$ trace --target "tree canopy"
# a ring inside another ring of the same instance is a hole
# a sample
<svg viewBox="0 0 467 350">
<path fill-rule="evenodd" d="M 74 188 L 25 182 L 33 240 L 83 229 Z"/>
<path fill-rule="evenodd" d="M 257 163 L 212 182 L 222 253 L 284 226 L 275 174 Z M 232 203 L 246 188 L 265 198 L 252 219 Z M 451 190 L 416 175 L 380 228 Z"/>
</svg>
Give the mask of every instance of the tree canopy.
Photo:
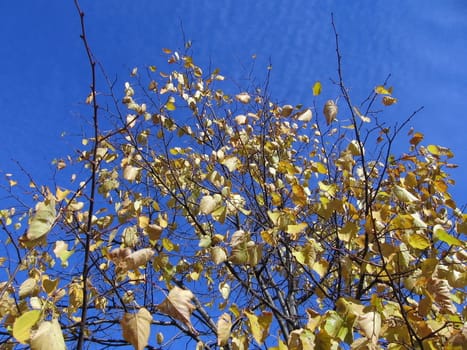
<svg viewBox="0 0 467 350">
<path fill-rule="evenodd" d="M 108 81 L 105 89 L 96 82 L 98 65 L 88 44 L 82 15 L 82 37 L 89 60 L 91 88 L 85 102 L 89 106 L 90 124 L 77 152 L 56 160 L 56 184 L 39 185 L 32 178 L 27 191 L 11 175 L 5 188 L 13 202 L 10 207 L 0 210 L 2 279 L 0 286 L 0 348 L 54 349 L 131 346 L 135 349 L 195 348 L 200 349 L 417 349 L 460 349 L 467 340 L 465 296 L 467 275 L 465 271 L 467 216 L 449 192 L 455 182 L 449 176 L 453 155 L 449 148 L 425 142 L 423 135 L 407 126 L 419 109 L 393 125 L 384 120 L 385 110 L 398 102 L 388 82 L 376 86 L 365 100 L 356 104 L 344 82 L 336 32 L 337 77 L 325 96 L 321 82 L 313 84 L 311 106 L 280 103 L 269 94 L 268 79 L 252 87 L 237 87 L 217 69 L 207 70 L 197 64 L 188 42 L 182 50 L 163 49 L 167 61 L 134 70 L 123 86 Z M 394 153 L 394 143 L 406 143 L 406 152 Z"/>
</svg>

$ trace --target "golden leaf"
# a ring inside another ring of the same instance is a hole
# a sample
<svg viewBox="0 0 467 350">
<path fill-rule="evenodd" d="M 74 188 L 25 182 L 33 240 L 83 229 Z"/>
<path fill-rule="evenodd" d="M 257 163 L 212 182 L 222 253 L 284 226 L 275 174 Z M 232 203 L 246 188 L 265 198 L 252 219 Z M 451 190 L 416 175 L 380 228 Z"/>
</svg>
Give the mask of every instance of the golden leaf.
<svg viewBox="0 0 467 350">
<path fill-rule="evenodd" d="M 313 92 L 313 96 L 317 96 L 320 95 L 320 94 L 322 90 L 322 83 L 321 85 L 320 81 L 316 81 L 313 86 L 312 90 Z"/>
</svg>

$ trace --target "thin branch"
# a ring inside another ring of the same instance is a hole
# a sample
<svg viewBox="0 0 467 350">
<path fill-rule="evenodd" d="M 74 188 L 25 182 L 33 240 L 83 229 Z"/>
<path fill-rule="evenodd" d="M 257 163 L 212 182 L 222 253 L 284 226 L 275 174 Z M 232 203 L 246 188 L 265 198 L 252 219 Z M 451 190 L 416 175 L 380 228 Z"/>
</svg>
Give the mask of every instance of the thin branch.
<svg viewBox="0 0 467 350">
<path fill-rule="evenodd" d="M 84 17 L 85 15 L 81 9 L 78 0 L 74 0 L 75 6 L 80 16 L 81 32 L 80 38 L 82 39 L 88 59 L 91 75 L 91 94 L 93 110 L 93 124 L 94 142 L 91 163 L 91 186 L 89 198 L 88 219 L 85 234 L 85 246 L 83 266 L 82 270 L 83 290 L 83 300 L 81 312 L 81 317 L 79 329 L 79 336 L 76 349 L 81 350 L 84 346 L 89 295 L 88 290 L 88 278 L 91 269 L 90 260 L 90 249 L 92 237 L 92 219 L 94 211 L 95 197 L 97 182 L 97 173 L 99 165 L 97 158 L 97 151 L 99 143 L 98 109 L 96 87 L 96 63 L 87 39 Z"/>
</svg>

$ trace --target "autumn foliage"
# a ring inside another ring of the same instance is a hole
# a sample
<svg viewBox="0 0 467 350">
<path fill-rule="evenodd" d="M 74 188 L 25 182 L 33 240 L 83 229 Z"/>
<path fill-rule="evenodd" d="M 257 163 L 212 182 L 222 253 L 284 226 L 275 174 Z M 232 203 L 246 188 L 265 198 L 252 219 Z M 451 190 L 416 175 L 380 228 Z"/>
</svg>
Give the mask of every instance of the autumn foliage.
<svg viewBox="0 0 467 350">
<path fill-rule="evenodd" d="M 12 175 L 7 190 L 17 200 L 0 212 L 3 274 L 0 286 L 1 349 L 26 347 L 51 350 L 68 348 L 132 346 L 135 350 L 149 348 L 248 349 L 265 347 L 269 349 L 461 349 L 467 338 L 465 298 L 467 274 L 465 269 L 467 217 L 449 192 L 454 184 L 448 173 L 453 155 L 446 147 L 426 143 L 421 134 L 405 127 L 415 113 L 393 126 L 384 120 L 385 109 L 398 107 L 391 87 L 378 85 L 363 103 L 355 104 L 344 84 L 338 55 L 338 82 L 326 84 L 316 83 L 312 90 L 313 104 L 308 106 L 279 103 L 270 96 L 266 84 L 239 91 L 218 69 L 207 71 L 195 63 L 188 44 L 183 51 L 163 50 L 168 62 L 133 70 L 127 82 L 114 91 L 112 84 L 101 95 L 95 80 L 95 59 L 88 51 L 93 80 L 87 101 L 94 125 L 81 143 L 79 152 L 57 160 L 57 185 L 41 186 L 32 182 L 28 193 L 21 191 Z M 399 144 L 406 142 L 405 152 L 395 153 L 396 136 Z"/>
</svg>

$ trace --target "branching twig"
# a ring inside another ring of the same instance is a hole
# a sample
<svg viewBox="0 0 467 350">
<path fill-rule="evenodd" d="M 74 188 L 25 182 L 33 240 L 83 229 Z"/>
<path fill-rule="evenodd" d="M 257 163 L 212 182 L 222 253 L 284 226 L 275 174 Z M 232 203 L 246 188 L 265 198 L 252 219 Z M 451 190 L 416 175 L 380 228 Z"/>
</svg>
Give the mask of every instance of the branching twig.
<svg viewBox="0 0 467 350">
<path fill-rule="evenodd" d="M 83 42 L 88 59 L 91 72 L 91 90 L 90 95 L 92 100 L 93 112 L 93 130 L 94 142 L 91 163 L 91 186 L 89 200 L 88 216 L 85 234 L 85 246 L 83 266 L 82 271 L 83 287 L 83 300 L 82 304 L 78 343 L 76 349 L 81 350 L 84 344 L 86 320 L 87 316 L 89 295 L 88 290 L 88 278 L 90 271 L 91 265 L 89 264 L 90 260 L 90 248 L 92 236 L 92 219 L 94 211 L 95 197 L 97 181 L 97 173 L 99 165 L 97 158 L 97 151 L 99 144 L 98 107 L 96 97 L 96 62 L 93 55 L 86 36 L 86 31 L 84 19 L 84 13 L 81 9 L 78 0 L 74 0 L 75 5 L 80 17 L 81 31 L 81 38 Z"/>
</svg>

